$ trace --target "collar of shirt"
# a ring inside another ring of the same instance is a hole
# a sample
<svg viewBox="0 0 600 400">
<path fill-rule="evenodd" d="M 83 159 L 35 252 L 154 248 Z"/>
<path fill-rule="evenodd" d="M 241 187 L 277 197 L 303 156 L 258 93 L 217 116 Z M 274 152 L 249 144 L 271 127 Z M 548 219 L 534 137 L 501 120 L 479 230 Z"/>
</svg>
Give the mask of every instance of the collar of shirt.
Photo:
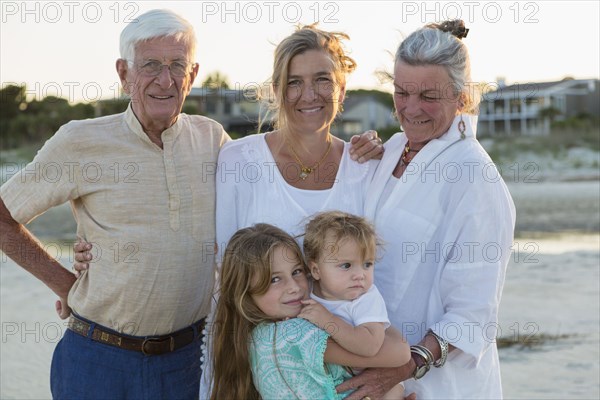
<svg viewBox="0 0 600 400">
<path fill-rule="evenodd" d="M 143 129 L 143 128 L 133 111 L 130 103 L 125 113 L 125 119 L 128 126 L 136 135 L 146 142 L 152 144 L 151 140 Z M 180 115 L 175 123 L 164 131 L 161 136 L 164 142 L 166 140 L 174 141 L 180 133 L 184 124 L 182 121 L 181 114 Z"/>
</svg>

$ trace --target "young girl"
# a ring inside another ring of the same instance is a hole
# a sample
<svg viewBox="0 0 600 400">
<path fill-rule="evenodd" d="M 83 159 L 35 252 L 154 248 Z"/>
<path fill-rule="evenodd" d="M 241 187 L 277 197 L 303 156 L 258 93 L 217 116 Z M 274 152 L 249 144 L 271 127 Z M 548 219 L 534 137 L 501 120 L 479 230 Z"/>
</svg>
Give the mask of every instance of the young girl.
<svg viewBox="0 0 600 400">
<path fill-rule="evenodd" d="M 214 348 L 213 357 L 213 369 L 214 382 L 211 399 L 295 399 L 304 398 L 333 399 L 345 397 L 348 393 L 338 395 L 334 387 L 351 376 L 341 365 L 356 367 L 397 367 L 409 361 L 409 348 L 398 332 L 391 328 L 386 331 L 386 338 L 380 352 L 374 357 L 361 357 L 348 352 L 329 339 L 329 334 L 306 320 L 297 317 L 310 293 L 307 270 L 300 248 L 292 237 L 276 227 L 266 224 L 257 224 L 252 227 L 239 230 L 234 234 L 225 251 L 219 282 L 219 299 L 213 325 Z"/>
</svg>

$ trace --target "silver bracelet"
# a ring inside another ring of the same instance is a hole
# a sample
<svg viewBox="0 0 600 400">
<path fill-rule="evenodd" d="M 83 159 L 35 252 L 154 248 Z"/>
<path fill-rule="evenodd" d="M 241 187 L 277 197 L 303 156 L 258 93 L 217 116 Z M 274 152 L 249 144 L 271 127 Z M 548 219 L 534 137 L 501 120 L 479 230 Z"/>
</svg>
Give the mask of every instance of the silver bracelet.
<svg viewBox="0 0 600 400">
<path fill-rule="evenodd" d="M 431 329 L 426 333 L 432 335 L 437 341 L 440 347 L 441 353 L 441 355 L 439 359 L 433 363 L 433 366 L 437 368 L 441 367 L 445 364 L 448 354 L 449 349 L 449 345 L 448 341 L 438 335 L 433 331 Z"/>
<path fill-rule="evenodd" d="M 416 364 L 416 368 L 412 374 L 412 377 L 416 380 L 423 378 L 430 369 L 433 361 L 433 357 L 430 351 L 425 346 L 419 345 L 410 346 L 411 356 Z M 413 357 L 413 355 L 419 356 L 423 361 L 423 363 L 418 362 L 416 358 Z"/>
<path fill-rule="evenodd" d="M 425 360 L 426 364 L 431 365 L 434 363 L 434 358 L 432 352 L 426 347 L 422 345 L 412 345 L 414 346 L 410 346 L 411 352 L 413 352 L 419 355 Z"/>
</svg>

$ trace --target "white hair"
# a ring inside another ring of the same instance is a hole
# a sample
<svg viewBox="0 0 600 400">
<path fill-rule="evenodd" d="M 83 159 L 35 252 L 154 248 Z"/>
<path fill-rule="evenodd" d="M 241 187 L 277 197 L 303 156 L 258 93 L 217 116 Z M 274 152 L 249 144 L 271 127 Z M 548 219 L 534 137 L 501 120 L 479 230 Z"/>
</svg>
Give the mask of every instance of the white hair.
<svg viewBox="0 0 600 400">
<path fill-rule="evenodd" d="M 457 35 L 457 31 L 462 33 L 465 29 L 463 21 L 447 21 L 441 24 L 430 24 L 410 34 L 400 45 L 396 53 L 395 62 L 402 62 L 406 64 L 415 66 L 422 65 L 439 65 L 444 67 L 453 83 L 456 94 L 463 94 L 463 112 L 476 114 L 480 98 L 477 88 L 471 80 L 471 67 L 469 54 L 466 45 L 462 42 L 461 38 L 466 36 Z M 441 29 L 452 29 L 447 32 Z"/>
<path fill-rule="evenodd" d="M 151 39 L 161 37 L 173 37 L 176 41 L 181 42 L 189 48 L 191 57 L 190 62 L 195 62 L 196 44 L 196 38 L 193 26 L 185 19 L 172 11 L 164 9 L 157 9 L 146 12 L 135 19 L 126 26 L 121 33 L 120 38 L 120 55 L 122 59 L 131 60 L 135 59 L 135 46 L 139 43 Z"/>
</svg>

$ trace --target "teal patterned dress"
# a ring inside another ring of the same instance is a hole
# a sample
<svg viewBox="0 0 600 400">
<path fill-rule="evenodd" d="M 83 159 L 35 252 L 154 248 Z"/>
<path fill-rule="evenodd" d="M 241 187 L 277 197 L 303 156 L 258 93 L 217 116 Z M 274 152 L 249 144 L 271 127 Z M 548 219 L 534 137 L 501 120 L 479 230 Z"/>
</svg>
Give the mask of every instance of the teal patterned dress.
<svg viewBox="0 0 600 400">
<path fill-rule="evenodd" d="M 263 400 L 306 399 L 342 399 L 350 393 L 336 394 L 335 386 L 350 378 L 350 374 L 340 365 L 324 363 L 324 353 L 326 349 L 329 334 L 304 319 L 297 318 L 273 323 L 262 323 L 253 330 L 250 346 L 250 361 L 254 384 Z"/>
</svg>

